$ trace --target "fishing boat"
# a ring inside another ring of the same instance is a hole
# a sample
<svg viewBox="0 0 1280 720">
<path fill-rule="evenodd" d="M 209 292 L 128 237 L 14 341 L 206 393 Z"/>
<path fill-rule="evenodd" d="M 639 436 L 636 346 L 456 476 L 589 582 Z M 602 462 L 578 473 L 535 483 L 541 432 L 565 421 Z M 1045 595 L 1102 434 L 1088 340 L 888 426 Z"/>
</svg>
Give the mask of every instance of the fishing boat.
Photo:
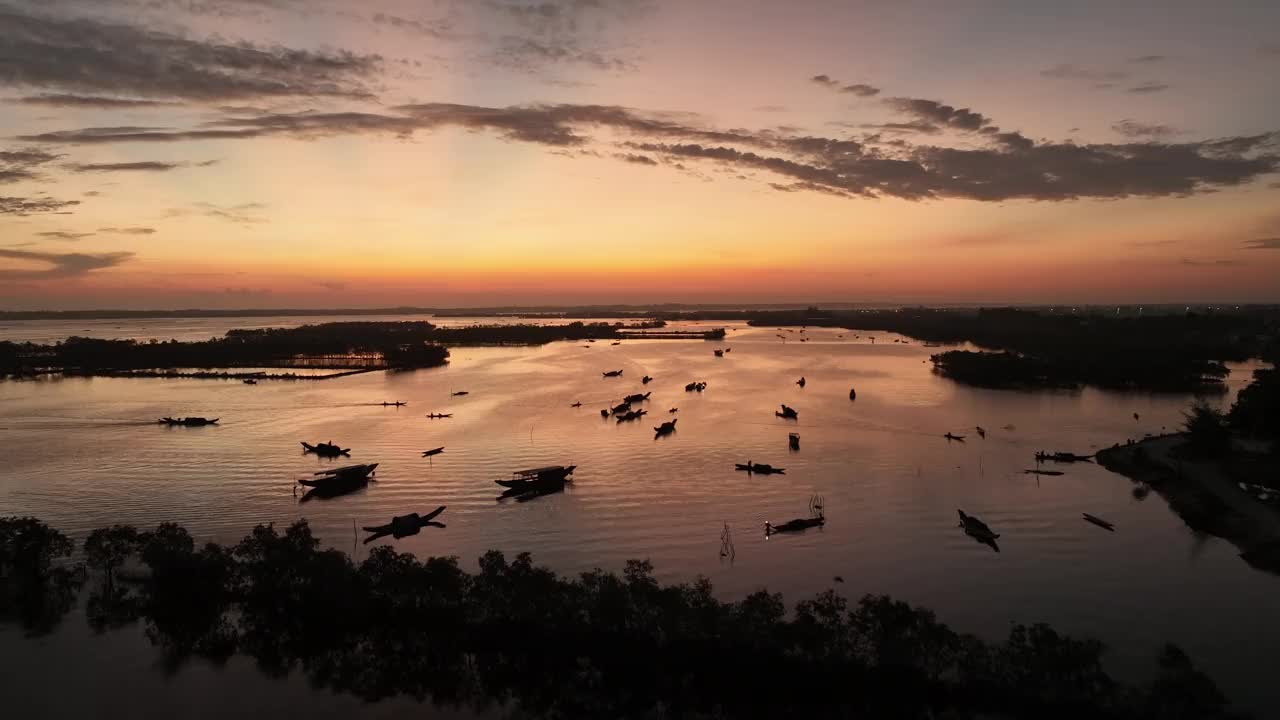
<svg viewBox="0 0 1280 720">
<path fill-rule="evenodd" d="M 580 401 L 574 403 L 569 407 L 577 408 L 582 406 L 582 404 Z"/>
<path fill-rule="evenodd" d="M 797 518 L 775 526 L 766 520 L 764 527 L 766 538 L 777 533 L 798 532 L 817 527 L 825 526 L 824 501 L 821 495 L 815 495 L 810 498 L 809 504 L 810 516 L 806 518 Z"/>
<path fill-rule="evenodd" d="M 692 382 L 685 385 L 685 390 L 687 392 L 695 391 L 700 392 L 705 389 L 707 383 L 700 381 L 696 382 Z"/>
<path fill-rule="evenodd" d="M 610 414 L 610 409 L 602 409 L 601 408 L 600 413 L 602 417 L 607 419 Z"/>
<path fill-rule="evenodd" d="M 621 341 L 615 341 L 611 343 L 611 346 L 617 346 L 621 344 Z"/>
<path fill-rule="evenodd" d="M 385 401 L 380 404 L 384 407 L 389 407 L 387 406 L 395 407 L 399 407 L 407 405 L 407 402 L 398 401 L 392 402 L 385 402 Z"/>
<path fill-rule="evenodd" d="M 618 423 L 626 422 L 636 420 L 648 413 L 647 411 L 642 409 L 637 411 L 631 410 L 616 416 Z"/>
<path fill-rule="evenodd" d="M 944 436 L 948 441 L 955 441 L 964 442 L 966 436 L 960 435 L 956 435 L 948 431 Z"/>
<path fill-rule="evenodd" d="M 678 407 L 671 407 L 668 412 L 671 413 L 675 413 L 678 411 Z"/>
<path fill-rule="evenodd" d="M 611 408 L 611 412 L 615 414 L 622 414 L 630 411 L 630 402 L 623 402 Z"/>
<path fill-rule="evenodd" d="M 209 419 L 201 417 L 193 417 L 177 418 L 165 417 L 157 421 L 161 424 L 172 426 L 182 426 L 193 427 L 217 424 L 220 418 Z"/>
<path fill-rule="evenodd" d="M 1030 474 L 1046 476 L 1060 476 L 1064 475 L 1064 471 L 1035 469 L 1026 469 L 1023 474 Z"/>
<path fill-rule="evenodd" d="M 446 528 L 445 524 L 433 520 L 446 510 L 446 506 L 441 506 L 435 510 L 424 515 L 413 513 L 403 516 L 394 516 L 389 523 L 378 526 L 363 526 L 363 530 L 372 534 L 363 541 L 366 544 L 387 535 L 391 535 L 397 539 L 417 534 L 424 527 L 431 527 Z"/>
<path fill-rule="evenodd" d="M 359 464 L 329 469 L 315 473 L 312 477 L 299 480 L 299 484 L 316 488 L 329 487 L 362 486 L 368 483 L 370 477 L 375 471 L 378 465 L 376 462 L 371 464 Z"/>
<path fill-rule="evenodd" d="M 642 377 L 642 384 L 647 384 L 653 380 L 654 379 L 650 376 L 646 375 Z"/>
<path fill-rule="evenodd" d="M 976 426 L 976 432 L 981 438 L 985 439 L 986 433 L 985 429 L 980 426 Z"/>
<path fill-rule="evenodd" d="M 622 368 L 618 370 L 608 371 L 602 373 L 603 377 L 618 377 L 622 375 L 624 371 Z"/>
<path fill-rule="evenodd" d="M 774 415 L 787 419 L 798 419 L 798 411 L 782 403 L 781 407 L 781 411 L 776 411 Z"/>
<path fill-rule="evenodd" d="M 1105 529 L 1114 533 L 1115 529 L 1114 524 L 1108 521 L 1102 519 L 1089 513 L 1082 513 L 1083 519 L 1089 522 Z"/>
<path fill-rule="evenodd" d="M 253 378 L 248 378 L 243 380 L 243 383 L 247 385 L 254 385 L 259 384 L 257 380 Z"/>
<path fill-rule="evenodd" d="M 568 466 L 550 466 L 514 471 L 510 480 L 496 480 L 495 483 L 503 487 L 512 488 L 522 487 L 530 483 L 545 482 L 558 480 L 563 481 L 575 471 L 576 465 Z"/>
<path fill-rule="evenodd" d="M 849 392 L 849 399 L 852 400 L 856 400 L 857 395 L 856 390 L 857 389 L 851 388 Z"/>
<path fill-rule="evenodd" d="M 654 428 L 656 436 L 663 436 L 674 432 L 676 424 L 678 419 L 673 419 Z"/>
<path fill-rule="evenodd" d="M 797 382 L 796 380 L 796 384 L 802 388 L 804 388 L 807 383 L 805 377 L 802 376 Z"/>
<path fill-rule="evenodd" d="M 1051 452 L 1040 451 L 1035 453 L 1036 462 L 1042 462 L 1049 461 L 1066 463 L 1077 462 L 1092 462 L 1093 455 L 1080 455 L 1068 452 Z"/>
<path fill-rule="evenodd" d="M 629 404 L 644 401 L 648 399 L 651 393 L 649 391 L 642 394 L 639 393 L 628 395 L 624 398 L 624 402 Z"/>
<path fill-rule="evenodd" d="M 789 433 L 788 437 L 789 449 L 798 451 L 800 448 L 800 434 L 792 432 L 794 433 Z"/>
<path fill-rule="evenodd" d="M 759 463 L 759 464 L 749 461 L 745 464 L 735 464 L 736 469 L 740 471 L 745 471 L 749 473 L 764 474 L 781 474 L 785 473 L 785 468 L 775 467 L 768 464 Z"/>
<path fill-rule="evenodd" d="M 717 357 L 723 357 L 724 353 L 724 349 L 715 349 L 717 350 L 713 350 L 714 355 Z"/>
<path fill-rule="evenodd" d="M 821 516 L 816 517 L 795 519 L 778 525 L 773 525 L 766 520 L 765 527 L 766 535 L 781 533 L 802 531 L 810 528 L 823 526 L 826 520 Z"/>
<path fill-rule="evenodd" d="M 469 391 L 455 391 L 451 392 L 451 396 L 456 397 L 469 395 Z"/>
<path fill-rule="evenodd" d="M 313 445 L 306 442 L 301 442 L 304 452 L 329 457 L 336 457 L 342 455 L 350 455 L 350 449 L 345 449 L 331 443 L 321 443 Z"/>
<path fill-rule="evenodd" d="M 440 454 L 445 450 L 444 446 L 433 448 L 422 452 L 422 457 L 429 457 Z"/>
<path fill-rule="evenodd" d="M 984 522 L 974 516 L 968 515 L 962 510 L 957 510 L 960 520 L 961 527 L 964 529 L 965 533 L 983 542 L 991 542 L 1000 537 L 998 533 L 993 532 Z"/>
<path fill-rule="evenodd" d="M 429 419 L 451 418 L 453 414 L 449 413 L 428 413 L 425 417 Z"/>
</svg>

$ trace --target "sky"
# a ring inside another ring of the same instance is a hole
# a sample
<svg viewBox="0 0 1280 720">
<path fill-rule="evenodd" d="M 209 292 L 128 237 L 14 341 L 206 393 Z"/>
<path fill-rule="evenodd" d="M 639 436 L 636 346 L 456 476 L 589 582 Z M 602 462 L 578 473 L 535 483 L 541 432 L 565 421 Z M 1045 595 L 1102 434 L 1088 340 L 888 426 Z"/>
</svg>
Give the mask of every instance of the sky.
<svg viewBox="0 0 1280 720">
<path fill-rule="evenodd" d="M 778 302 L 991 303 L 1280 303 L 1280 2 L 1129 2 L 786 0 L 0 0 L 0 309 L 349 307 Z"/>
</svg>

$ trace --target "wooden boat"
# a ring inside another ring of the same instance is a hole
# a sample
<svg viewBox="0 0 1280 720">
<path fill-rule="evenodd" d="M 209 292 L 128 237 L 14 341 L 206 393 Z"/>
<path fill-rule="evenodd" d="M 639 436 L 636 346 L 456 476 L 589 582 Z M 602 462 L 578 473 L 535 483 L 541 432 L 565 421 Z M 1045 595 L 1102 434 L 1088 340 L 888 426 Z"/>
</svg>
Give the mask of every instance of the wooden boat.
<svg viewBox="0 0 1280 720">
<path fill-rule="evenodd" d="M 795 383 L 802 388 L 806 386 L 806 380 L 803 376 Z"/>
<path fill-rule="evenodd" d="M 517 502 L 523 502 L 546 495 L 562 492 L 567 484 L 566 479 L 550 479 L 543 481 L 538 481 L 524 486 L 509 488 L 499 495 L 498 500 L 514 497 Z"/>
<path fill-rule="evenodd" d="M 782 410 L 774 412 L 776 416 L 786 419 L 798 419 L 798 411 L 784 404 L 781 405 Z"/>
<path fill-rule="evenodd" d="M 856 395 L 856 390 L 857 389 L 851 388 L 849 392 L 849 399 L 852 400 L 856 400 L 857 394 Z"/>
<path fill-rule="evenodd" d="M 745 471 L 749 473 L 764 474 L 781 474 L 785 473 L 785 468 L 774 467 L 768 464 L 759 464 L 749 461 L 745 464 L 735 464 L 736 469 L 740 471 Z"/>
<path fill-rule="evenodd" d="M 1088 513 L 1082 513 L 1083 519 L 1089 522 L 1112 532 L 1115 532 L 1115 526 L 1110 522 Z"/>
<path fill-rule="evenodd" d="M 642 377 L 642 384 L 647 384 L 653 380 L 654 379 L 650 376 L 646 375 Z"/>
<path fill-rule="evenodd" d="M 440 454 L 445 450 L 444 446 L 439 447 L 427 450 L 422 452 L 422 457 L 429 457 Z"/>
<path fill-rule="evenodd" d="M 1048 452 L 1040 451 L 1035 454 L 1037 462 L 1049 461 L 1066 463 L 1075 462 L 1092 462 L 1093 455 L 1079 455 L 1068 452 Z"/>
<path fill-rule="evenodd" d="M 708 383 L 701 381 L 697 381 L 686 384 L 685 389 L 686 392 L 695 391 L 699 392 L 703 391 L 706 387 Z"/>
<path fill-rule="evenodd" d="M 342 455 L 350 455 L 350 449 L 344 449 L 332 443 L 321 443 L 314 445 L 304 442 L 300 442 L 305 452 L 328 457 L 336 457 Z"/>
<path fill-rule="evenodd" d="M 661 425 L 654 428 L 656 436 L 660 436 L 667 435 L 674 432 L 678 418 L 661 424 Z"/>
<path fill-rule="evenodd" d="M 617 415 L 617 422 L 619 423 L 631 421 L 638 419 L 648 413 L 644 409 L 636 411 L 630 410 L 624 413 Z"/>
<path fill-rule="evenodd" d="M 378 463 L 347 466 L 325 470 L 313 474 L 313 477 L 299 480 L 299 484 L 310 487 L 321 488 L 328 488 L 359 487 L 367 484 Z"/>
<path fill-rule="evenodd" d="M 508 480 L 496 480 L 495 483 L 501 486 L 509 488 L 518 488 L 533 483 L 556 481 L 564 481 L 576 470 L 576 465 L 568 466 L 549 466 L 512 472 L 512 478 Z"/>
<path fill-rule="evenodd" d="M 618 370 L 608 371 L 602 373 L 603 377 L 618 377 L 622 375 L 624 371 L 622 368 Z"/>
<path fill-rule="evenodd" d="M 723 349 L 717 349 L 713 351 L 713 352 L 716 357 L 723 357 L 724 353 Z"/>
<path fill-rule="evenodd" d="M 611 408 L 610 412 L 617 414 L 622 414 L 630 411 L 630 402 L 623 402 Z"/>
<path fill-rule="evenodd" d="M 766 521 L 765 526 L 766 535 L 778 533 L 797 532 L 825 525 L 825 518 L 820 515 L 815 517 L 794 519 L 776 526 Z"/>
<path fill-rule="evenodd" d="M 624 403 L 629 403 L 641 402 L 647 400 L 651 393 L 649 392 L 642 393 L 644 394 L 638 393 L 629 395 L 624 398 Z"/>
<path fill-rule="evenodd" d="M 675 413 L 678 411 L 678 407 L 671 407 L 668 412 L 671 413 Z"/>
<path fill-rule="evenodd" d="M 441 506 L 435 510 L 425 515 L 413 513 L 403 516 L 394 516 L 389 523 L 379 526 L 363 526 L 363 530 L 372 534 L 364 540 L 366 544 L 386 535 L 391 535 L 397 539 L 417 534 L 424 527 L 431 527 L 446 528 L 445 524 L 433 520 L 446 510 L 446 506 Z"/>
<path fill-rule="evenodd" d="M 944 436 L 948 441 L 955 441 L 964 442 L 966 436 L 960 435 L 956 435 L 948 431 Z"/>
<path fill-rule="evenodd" d="M 460 396 L 465 396 L 469 394 L 469 391 L 455 391 L 451 392 L 451 396 L 455 397 Z"/>
<path fill-rule="evenodd" d="M 986 433 L 985 429 L 980 426 L 976 426 L 976 431 L 981 438 L 985 439 Z"/>
<path fill-rule="evenodd" d="M 392 402 L 385 402 L 385 401 L 380 404 L 384 407 L 392 406 L 395 407 L 399 407 L 407 405 L 407 402 L 398 401 Z"/>
<path fill-rule="evenodd" d="M 157 422 L 171 426 L 182 426 L 193 427 L 217 424 L 220 418 L 207 419 L 202 417 L 192 417 L 178 418 L 164 417 Z"/>
<path fill-rule="evenodd" d="M 608 409 L 602 409 L 601 408 L 600 413 L 603 418 L 607 418 L 610 414 L 610 410 Z"/>
<path fill-rule="evenodd" d="M 429 419 L 451 418 L 453 414 L 449 413 L 428 413 L 425 417 Z"/>
<path fill-rule="evenodd" d="M 960 519 L 960 523 L 965 532 L 976 539 L 985 542 L 991 542 L 1000 537 L 998 533 L 993 532 L 986 524 L 976 517 L 967 514 L 962 510 L 957 510 Z"/>
<path fill-rule="evenodd" d="M 792 432 L 788 436 L 788 440 L 789 446 L 791 450 L 800 450 L 800 434 Z"/>
<path fill-rule="evenodd" d="M 254 385 L 258 384 L 258 380 L 251 378 L 243 379 L 243 383 L 247 385 Z"/>
<path fill-rule="evenodd" d="M 577 408 L 582 406 L 582 404 L 580 401 L 574 403 L 569 407 Z"/>
<path fill-rule="evenodd" d="M 1064 475 L 1064 471 L 1033 469 L 1026 469 L 1023 474 L 1031 474 L 1047 476 L 1060 476 Z"/>
<path fill-rule="evenodd" d="M 731 348 L 729 347 L 727 347 L 723 349 L 725 353 L 731 352 Z"/>
</svg>

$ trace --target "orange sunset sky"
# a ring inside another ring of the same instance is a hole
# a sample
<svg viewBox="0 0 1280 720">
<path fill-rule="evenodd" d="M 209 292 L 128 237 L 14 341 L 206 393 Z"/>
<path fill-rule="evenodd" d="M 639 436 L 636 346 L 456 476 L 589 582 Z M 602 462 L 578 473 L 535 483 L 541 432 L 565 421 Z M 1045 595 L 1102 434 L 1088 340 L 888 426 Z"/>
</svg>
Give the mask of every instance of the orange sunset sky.
<svg viewBox="0 0 1280 720">
<path fill-rule="evenodd" d="M 1279 302 L 1280 277 L 1280 2 L 1172 2 L 1156 13 L 1148 3 L 513 0 L 0 0 L 0 309 L 427 306 L 679 302 Z"/>
</svg>

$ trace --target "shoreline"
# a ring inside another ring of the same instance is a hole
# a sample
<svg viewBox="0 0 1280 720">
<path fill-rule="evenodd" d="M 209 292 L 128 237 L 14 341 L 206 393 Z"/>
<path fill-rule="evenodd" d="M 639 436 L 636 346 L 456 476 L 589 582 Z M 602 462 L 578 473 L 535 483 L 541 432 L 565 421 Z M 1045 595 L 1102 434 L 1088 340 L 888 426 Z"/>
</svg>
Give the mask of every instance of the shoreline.
<svg viewBox="0 0 1280 720">
<path fill-rule="evenodd" d="M 1229 475 L 1221 462 L 1196 460 L 1178 456 L 1178 451 L 1184 443 L 1185 433 L 1176 433 L 1147 438 L 1129 445 L 1118 445 L 1098 451 L 1095 456 L 1099 465 L 1138 484 L 1155 490 L 1191 529 L 1206 532 L 1232 543 L 1246 562 L 1256 568 L 1280 575 L 1280 505 L 1267 505 L 1241 489 L 1237 481 Z"/>
</svg>

